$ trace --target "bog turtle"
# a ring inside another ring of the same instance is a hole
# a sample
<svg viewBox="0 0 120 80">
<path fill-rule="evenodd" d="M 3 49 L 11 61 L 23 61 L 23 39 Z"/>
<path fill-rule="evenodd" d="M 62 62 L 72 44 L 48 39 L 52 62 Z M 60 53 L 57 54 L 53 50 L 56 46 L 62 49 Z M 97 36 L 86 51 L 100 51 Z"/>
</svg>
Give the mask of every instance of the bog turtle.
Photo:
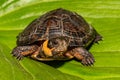
<svg viewBox="0 0 120 80">
<path fill-rule="evenodd" d="M 86 48 L 91 45 L 91 44 L 96 43 L 102 39 L 101 35 L 97 33 L 97 31 L 86 22 L 81 16 L 74 12 L 60 8 L 48 12 L 43 15 L 37 19 L 36 19 L 23 30 L 17 37 L 17 46 L 13 49 L 12 54 L 19 60 L 20 60 L 25 56 L 29 56 L 34 59 L 42 61 L 62 60 L 68 60 L 74 58 L 78 59 L 83 65 L 92 65 L 95 61 L 93 56 Z"/>
</svg>

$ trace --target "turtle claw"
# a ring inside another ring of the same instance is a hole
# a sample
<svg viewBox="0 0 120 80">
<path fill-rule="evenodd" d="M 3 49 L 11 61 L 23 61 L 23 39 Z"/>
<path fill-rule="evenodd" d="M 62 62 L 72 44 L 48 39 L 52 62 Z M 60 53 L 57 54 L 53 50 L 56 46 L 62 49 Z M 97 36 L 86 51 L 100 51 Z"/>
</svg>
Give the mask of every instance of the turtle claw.
<svg viewBox="0 0 120 80">
<path fill-rule="evenodd" d="M 93 65 L 95 61 L 93 55 L 85 49 L 81 47 L 77 48 L 76 47 L 73 51 L 74 53 L 74 57 L 75 57 L 79 60 L 80 60 L 83 65 L 89 66 Z"/>
<path fill-rule="evenodd" d="M 93 57 L 94 56 L 89 56 L 91 55 L 84 57 L 81 61 L 82 64 L 88 66 L 89 66 L 93 65 L 95 61 Z"/>
<path fill-rule="evenodd" d="M 16 57 L 16 59 L 21 60 L 22 60 L 24 56 L 23 55 L 19 53 Z"/>
<path fill-rule="evenodd" d="M 36 45 L 33 45 L 29 46 L 18 46 L 14 48 L 12 52 L 13 56 L 14 56 L 19 60 L 23 59 L 23 57 L 31 54 L 35 52 L 38 48 L 38 46 Z"/>
<path fill-rule="evenodd" d="M 23 56 L 19 50 L 16 49 L 18 48 L 14 48 L 14 50 L 12 52 L 13 56 L 15 56 L 17 58 L 15 59 L 22 60 L 24 56 Z"/>
</svg>

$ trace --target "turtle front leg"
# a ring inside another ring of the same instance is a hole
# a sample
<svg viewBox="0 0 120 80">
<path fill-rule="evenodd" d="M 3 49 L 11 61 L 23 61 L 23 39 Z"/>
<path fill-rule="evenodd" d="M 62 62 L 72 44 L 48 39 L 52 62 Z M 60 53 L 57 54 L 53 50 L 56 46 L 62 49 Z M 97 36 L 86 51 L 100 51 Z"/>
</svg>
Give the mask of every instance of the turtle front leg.
<svg viewBox="0 0 120 80">
<path fill-rule="evenodd" d="M 75 57 L 76 59 L 80 60 L 83 65 L 88 65 L 86 66 L 90 65 L 94 65 L 93 64 L 95 61 L 93 55 L 84 48 L 82 47 L 77 47 L 79 48 L 75 48 L 65 54 L 67 57 L 71 58 Z"/>
<path fill-rule="evenodd" d="M 14 56 L 19 60 L 20 60 L 25 56 L 29 55 L 35 52 L 35 50 L 36 52 L 39 47 L 36 45 L 30 45 L 32 46 L 28 45 L 30 46 L 18 46 L 14 48 L 12 52 L 13 56 Z"/>
</svg>

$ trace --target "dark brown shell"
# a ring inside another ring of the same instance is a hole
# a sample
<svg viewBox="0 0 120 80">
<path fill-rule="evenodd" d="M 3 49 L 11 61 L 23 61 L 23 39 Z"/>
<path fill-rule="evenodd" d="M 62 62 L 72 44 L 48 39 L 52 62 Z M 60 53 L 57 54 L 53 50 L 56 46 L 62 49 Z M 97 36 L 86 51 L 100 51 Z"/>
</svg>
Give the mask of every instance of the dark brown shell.
<svg viewBox="0 0 120 80">
<path fill-rule="evenodd" d="M 40 40 L 53 39 L 51 38 L 61 37 L 65 36 L 65 37 L 69 38 L 70 42 L 70 46 L 85 46 L 93 41 L 98 34 L 94 29 L 94 28 L 91 27 L 81 16 L 73 12 L 71 12 L 67 10 L 65 10 L 61 8 L 54 10 L 47 13 L 43 15 L 39 18 L 35 20 L 29 25 L 27 26 L 23 32 L 19 34 L 17 42 L 18 45 L 28 45 Z"/>
</svg>

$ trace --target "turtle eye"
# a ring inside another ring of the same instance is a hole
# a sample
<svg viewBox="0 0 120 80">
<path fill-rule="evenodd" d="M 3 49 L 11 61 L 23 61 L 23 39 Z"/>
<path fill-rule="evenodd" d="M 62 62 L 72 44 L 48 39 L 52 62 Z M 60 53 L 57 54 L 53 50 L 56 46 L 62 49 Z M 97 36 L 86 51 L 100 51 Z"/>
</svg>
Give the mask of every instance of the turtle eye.
<svg viewBox="0 0 120 80">
<path fill-rule="evenodd" d="M 48 46 L 50 48 L 56 47 L 58 45 L 58 41 L 54 40 L 50 40 Z"/>
<path fill-rule="evenodd" d="M 58 41 L 55 40 L 53 41 L 52 42 L 53 45 L 58 45 Z"/>
</svg>

